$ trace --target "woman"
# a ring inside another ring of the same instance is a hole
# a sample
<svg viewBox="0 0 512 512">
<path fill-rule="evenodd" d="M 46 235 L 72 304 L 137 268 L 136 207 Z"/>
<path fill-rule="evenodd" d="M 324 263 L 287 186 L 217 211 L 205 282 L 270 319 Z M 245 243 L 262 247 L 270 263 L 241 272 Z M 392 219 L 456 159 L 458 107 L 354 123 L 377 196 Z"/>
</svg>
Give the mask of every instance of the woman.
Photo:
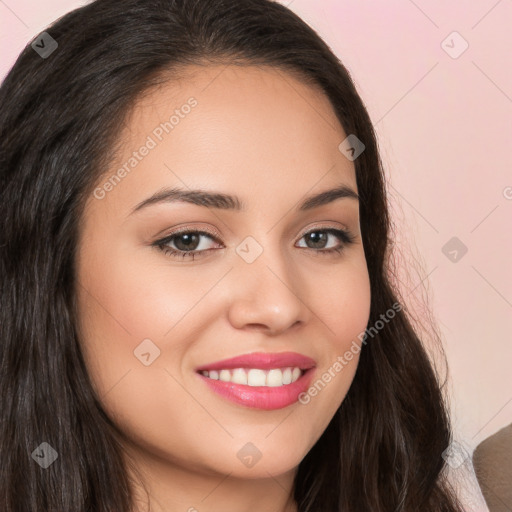
<svg viewBox="0 0 512 512">
<path fill-rule="evenodd" d="M 346 69 L 312 29 L 279 3 L 261 0 L 97 0 L 64 16 L 24 50 L 0 89 L 1 248 L 1 359 L 2 399 L 0 500 L 3 511 L 245 511 L 458 511 L 462 510 L 446 479 L 443 454 L 450 442 L 450 427 L 437 375 L 390 282 L 388 210 L 382 169 L 371 121 Z"/>
</svg>

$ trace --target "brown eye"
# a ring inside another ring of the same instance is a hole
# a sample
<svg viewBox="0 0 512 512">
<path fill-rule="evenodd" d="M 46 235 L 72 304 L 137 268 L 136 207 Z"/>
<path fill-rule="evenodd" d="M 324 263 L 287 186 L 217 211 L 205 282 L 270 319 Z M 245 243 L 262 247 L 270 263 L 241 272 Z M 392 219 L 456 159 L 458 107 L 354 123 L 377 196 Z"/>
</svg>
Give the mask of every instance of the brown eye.
<svg viewBox="0 0 512 512">
<path fill-rule="evenodd" d="M 175 246 L 180 250 L 196 250 L 199 244 L 201 234 L 200 236 L 196 233 L 184 233 L 186 234 L 175 235 L 176 240 L 174 242 Z"/>
<path fill-rule="evenodd" d="M 173 233 L 153 244 L 167 254 L 171 255 L 173 257 L 186 258 L 190 258 L 194 259 L 196 255 L 208 252 L 212 248 L 208 246 L 208 242 L 203 242 L 204 238 L 213 241 L 217 240 L 212 235 L 204 231 L 194 231 L 190 230 Z"/>
<path fill-rule="evenodd" d="M 340 252 L 344 247 L 352 243 L 356 238 L 347 231 L 331 228 L 326 229 L 313 229 L 301 237 L 306 240 L 306 248 L 312 249 L 320 253 Z M 332 240 L 335 245 L 327 246 Z M 336 238 L 341 242 L 336 245 L 335 242 Z"/>
</svg>

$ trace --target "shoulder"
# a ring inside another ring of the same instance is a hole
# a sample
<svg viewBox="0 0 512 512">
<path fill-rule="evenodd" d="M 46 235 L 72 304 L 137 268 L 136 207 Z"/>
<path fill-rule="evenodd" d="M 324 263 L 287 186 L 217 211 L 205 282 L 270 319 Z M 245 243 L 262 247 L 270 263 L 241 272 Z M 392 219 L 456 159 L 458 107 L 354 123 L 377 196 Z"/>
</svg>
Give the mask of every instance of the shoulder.
<svg viewBox="0 0 512 512">
<path fill-rule="evenodd" d="M 484 440 L 477 446 L 473 453 L 473 462 L 474 470 L 486 501 L 491 511 L 512 510 L 512 423 Z"/>
</svg>

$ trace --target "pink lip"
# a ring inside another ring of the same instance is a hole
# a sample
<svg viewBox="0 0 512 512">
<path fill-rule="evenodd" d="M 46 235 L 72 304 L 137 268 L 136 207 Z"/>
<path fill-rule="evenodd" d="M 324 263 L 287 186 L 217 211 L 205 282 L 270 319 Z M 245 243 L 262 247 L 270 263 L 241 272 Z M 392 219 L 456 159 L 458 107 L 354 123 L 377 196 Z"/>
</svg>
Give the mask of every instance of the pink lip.
<svg viewBox="0 0 512 512">
<path fill-rule="evenodd" d="M 299 395 L 307 390 L 313 377 L 316 364 L 313 359 L 294 352 L 283 352 L 281 353 L 254 353 L 219 361 L 199 367 L 196 370 L 200 378 L 215 392 L 225 398 L 242 406 L 265 410 L 271 410 L 283 408 L 297 402 Z M 296 381 L 287 385 L 273 387 L 241 385 L 208 378 L 200 373 L 202 371 L 241 368 L 254 368 L 263 369 L 282 368 L 297 367 L 305 372 Z"/>
<path fill-rule="evenodd" d="M 248 368 L 269 369 L 276 368 L 297 367 L 304 371 L 317 366 L 314 360 L 306 356 L 293 352 L 269 353 L 255 353 L 257 352 L 215 362 L 196 368 L 196 371 L 229 369 L 240 368 Z"/>
<path fill-rule="evenodd" d="M 286 407 L 296 402 L 301 394 L 307 390 L 313 377 L 315 370 L 312 368 L 308 370 L 296 381 L 287 385 L 277 387 L 253 386 L 237 384 L 211 379 L 200 374 L 197 375 L 208 385 L 210 389 L 227 399 L 242 406 L 265 410 L 272 410 Z"/>
</svg>

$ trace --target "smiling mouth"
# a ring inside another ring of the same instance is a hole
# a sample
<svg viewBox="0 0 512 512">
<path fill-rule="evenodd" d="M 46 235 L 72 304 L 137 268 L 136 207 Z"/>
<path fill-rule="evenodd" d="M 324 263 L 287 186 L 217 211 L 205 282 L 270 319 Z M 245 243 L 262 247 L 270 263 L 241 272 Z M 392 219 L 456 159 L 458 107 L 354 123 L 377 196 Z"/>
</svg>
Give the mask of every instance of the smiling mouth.
<svg viewBox="0 0 512 512">
<path fill-rule="evenodd" d="M 315 374 L 315 367 L 304 369 L 298 367 L 288 366 L 287 367 L 263 369 L 257 368 L 238 368 L 211 370 L 203 368 L 195 372 L 210 390 L 219 395 L 224 399 L 243 407 L 268 411 L 287 407 L 297 403 L 301 394 L 306 392 Z"/>
<path fill-rule="evenodd" d="M 243 368 L 212 370 L 203 370 L 198 373 L 210 379 L 215 380 L 253 387 L 279 387 L 288 385 L 297 381 L 305 372 L 297 367 L 285 367 L 281 368 L 266 369 L 250 368 Z"/>
</svg>

